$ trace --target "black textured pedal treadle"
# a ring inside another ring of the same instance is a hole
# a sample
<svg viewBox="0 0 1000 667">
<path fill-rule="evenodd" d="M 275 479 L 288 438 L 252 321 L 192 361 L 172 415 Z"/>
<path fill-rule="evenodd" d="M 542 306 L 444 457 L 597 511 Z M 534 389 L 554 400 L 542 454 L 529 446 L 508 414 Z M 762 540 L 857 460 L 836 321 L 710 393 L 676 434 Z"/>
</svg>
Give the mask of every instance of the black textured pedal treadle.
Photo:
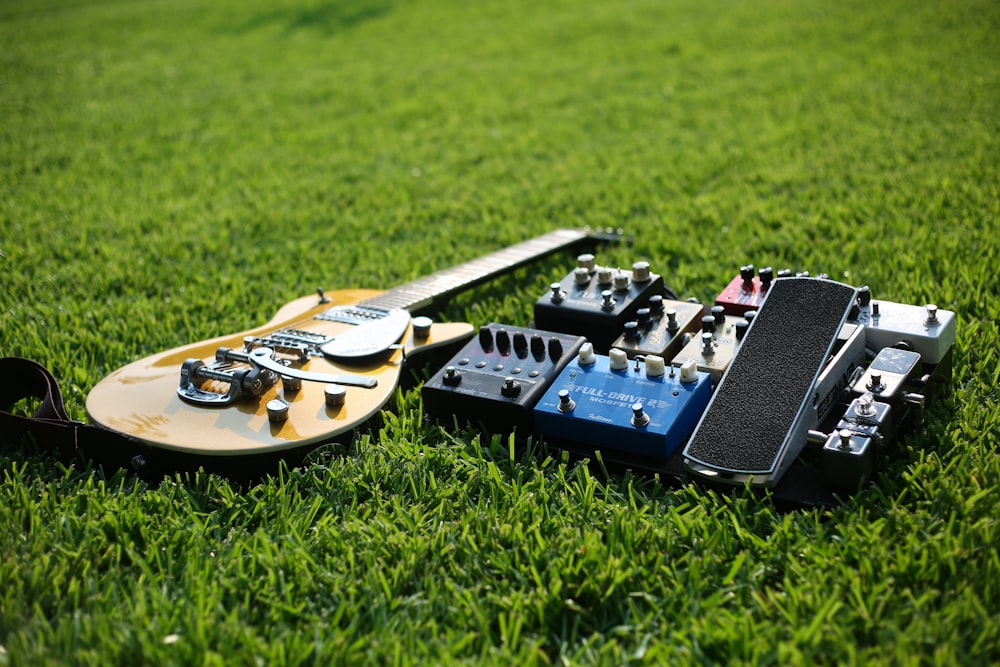
<svg viewBox="0 0 1000 667">
<path fill-rule="evenodd" d="M 830 355 L 834 343 L 856 297 L 856 288 L 825 279 L 796 277 L 775 280 L 683 453 L 685 467 L 696 474 L 729 483 L 773 486 L 805 446 L 808 430 L 817 426 L 813 393 L 816 381 Z"/>
</svg>

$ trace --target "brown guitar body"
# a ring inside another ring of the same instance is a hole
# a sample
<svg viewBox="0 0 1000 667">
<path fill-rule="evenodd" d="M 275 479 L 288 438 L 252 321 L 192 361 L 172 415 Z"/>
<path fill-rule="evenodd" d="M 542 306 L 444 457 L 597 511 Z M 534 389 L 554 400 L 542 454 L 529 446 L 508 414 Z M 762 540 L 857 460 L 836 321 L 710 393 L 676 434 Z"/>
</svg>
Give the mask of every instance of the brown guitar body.
<svg viewBox="0 0 1000 667">
<path fill-rule="evenodd" d="M 330 408 L 325 402 L 324 383 L 304 381 L 296 392 L 287 392 L 280 382 L 258 397 L 247 398 L 226 406 L 203 406 L 183 400 L 177 393 L 180 366 L 189 358 L 211 359 L 219 347 L 241 349 L 246 336 L 262 336 L 286 328 L 336 335 L 352 325 L 318 320 L 314 317 L 335 305 L 352 305 L 383 294 L 372 290 L 346 290 L 325 294 L 330 303 L 320 303 L 317 296 L 303 297 L 284 305 L 268 323 L 258 328 L 168 350 L 132 363 L 116 371 L 99 382 L 88 395 L 86 407 L 93 422 L 153 446 L 185 454 L 219 456 L 267 454 L 330 440 L 359 426 L 376 414 L 393 396 L 402 373 L 404 358 L 444 345 L 461 341 L 472 335 L 474 327 L 465 323 L 434 323 L 427 338 L 414 338 L 411 324 L 396 349 L 376 359 L 357 364 L 336 364 L 320 356 L 310 358 L 300 369 L 314 373 L 343 373 L 374 378 L 378 384 L 373 388 L 348 386 L 344 405 Z M 280 423 L 271 423 L 264 406 L 277 397 L 288 403 L 288 418 Z"/>
</svg>

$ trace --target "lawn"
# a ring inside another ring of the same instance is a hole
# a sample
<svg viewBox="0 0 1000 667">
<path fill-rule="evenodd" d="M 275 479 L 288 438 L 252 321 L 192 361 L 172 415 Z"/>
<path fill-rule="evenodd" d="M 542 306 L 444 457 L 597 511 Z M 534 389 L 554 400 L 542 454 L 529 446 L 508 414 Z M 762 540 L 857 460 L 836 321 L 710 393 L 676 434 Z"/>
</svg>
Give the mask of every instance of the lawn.
<svg viewBox="0 0 1000 667">
<path fill-rule="evenodd" d="M 1000 4 L 986 0 L 860 2 L 693 0 L 551 3 L 363 0 L 275 2 L 5 0 L 0 9 L 0 353 L 38 360 L 60 379 L 72 418 L 85 420 L 84 397 L 102 377 L 131 361 L 172 347 L 263 324 L 284 304 L 317 289 L 389 288 L 559 227 L 624 227 L 635 244 L 601 247 L 599 258 L 612 266 L 645 258 L 681 297 L 711 301 L 745 262 L 826 273 L 890 301 L 952 309 L 959 320 L 951 393 L 928 410 L 924 427 L 904 441 L 880 479 L 833 508 L 781 512 L 771 499 L 740 491 L 726 494 L 570 461 L 542 443 L 514 449 L 511 435 L 426 423 L 417 386 L 401 389 L 381 418 L 344 443 L 253 486 L 201 473 L 151 482 L 61 461 L 32 442 L 3 442 L 0 466 L 0 664 L 598 663 L 983 664 L 1000 662 L 1000 413 L 997 386 L 1000 370 Z M 435 315 L 441 320 L 529 324 L 533 302 L 574 265 L 564 253 L 460 295 Z"/>
</svg>

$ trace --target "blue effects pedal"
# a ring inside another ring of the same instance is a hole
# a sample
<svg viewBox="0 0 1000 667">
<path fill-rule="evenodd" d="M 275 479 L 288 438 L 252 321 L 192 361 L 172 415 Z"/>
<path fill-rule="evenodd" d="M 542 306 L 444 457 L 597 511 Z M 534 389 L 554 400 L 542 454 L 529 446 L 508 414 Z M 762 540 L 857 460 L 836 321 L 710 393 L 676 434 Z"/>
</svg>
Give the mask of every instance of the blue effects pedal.
<svg viewBox="0 0 1000 667">
<path fill-rule="evenodd" d="M 442 368 L 423 385 L 422 394 L 425 410 L 432 416 L 438 418 L 453 416 L 479 423 L 496 432 L 529 431 L 532 425 L 532 409 L 544 390 L 577 353 L 586 340 L 582 337 L 494 323 L 480 328 L 478 335 L 471 340 Z"/>
<path fill-rule="evenodd" d="M 622 451 L 654 458 L 666 458 L 678 450 L 692 432 L 711 398 L 710 375 L 698 371 L 693 362 L 678 368 L 667 366 L 662 358 L 653 355 L 630 361 L 624 351 L 613 348 L 608 356 L 595 354 L 589 342 L 581 348 L 578 356 L 567 365 L 537 403 L 534 412 L 536 430 L 545 436 L 587 445 L 597 449 Z"/>
</svg>

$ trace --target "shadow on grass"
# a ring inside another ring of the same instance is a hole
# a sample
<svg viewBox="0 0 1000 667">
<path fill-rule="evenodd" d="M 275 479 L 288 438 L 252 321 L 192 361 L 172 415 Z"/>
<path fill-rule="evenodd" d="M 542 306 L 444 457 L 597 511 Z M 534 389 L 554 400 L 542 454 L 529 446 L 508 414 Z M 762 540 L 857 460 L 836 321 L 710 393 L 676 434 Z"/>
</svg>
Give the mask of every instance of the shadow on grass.
<svg viewBox="0 0 1000 667">
<path fill-rule="evenodd" d="M 303 30 L 314 30 L 326 35 L 331 35 L 352 29 L 366 22 L 384 15 L 391 10 L 391 3 L 384 0 L 350 0 L 346 2 L 323 2 L 311 7 L 294 7 L 274 9 L 251 17 L 241 26 L 244 31 L 276 24 L 285 27 L 285 31 L 292 32 Z"/>
</svg>

